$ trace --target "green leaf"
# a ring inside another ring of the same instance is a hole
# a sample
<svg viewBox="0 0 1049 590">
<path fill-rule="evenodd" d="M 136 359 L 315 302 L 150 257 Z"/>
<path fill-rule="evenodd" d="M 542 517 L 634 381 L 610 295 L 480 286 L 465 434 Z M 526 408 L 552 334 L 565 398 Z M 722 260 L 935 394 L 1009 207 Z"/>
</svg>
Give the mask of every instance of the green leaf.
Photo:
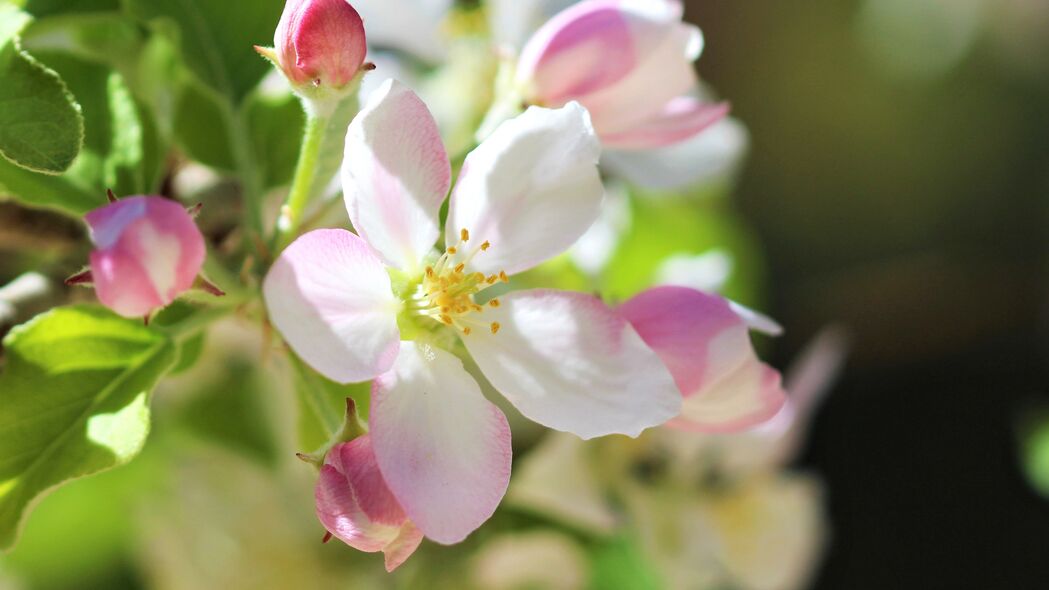
<svg viewBox="0 0 1049 590">
<path fill-rule="evenodd" d="M 659 267 L 672 255 L 695 256 L 716 251 L 726 254 L 731 262 L 728 277 L 721 291 L 725 296 L 748 305 L 759 305 L 763 264 L 760 246 L 753 233 L 745 223 L 726 208 L 725 203 L 716 199 L 666 198 L 641 198 L 631 198 L 632 218 L 629 231 L 621 240 L 604 273 L 604 292 L 614 299 L 623 300 L 657 283 Z"/>
<path fill-rule="evenodd" d="M 1032 487 L 1044 497 L 1049 498 L 1049 406 L 1032 407 L 1020 422 L 1018 427 L 1022 456 L 1022 466 L 1025 474 Z"/>
<path fill-rule="evenodd" d="M 245 108 L 245 113 L 251 135 L 256 161 L 262 169 L 264 188 L 284 185 L 290 182 L 294 171 L 302 138 L 305 121 L 305 114 L 298 98 L 289 92 L 275 96 L 257 93 L 248 99 Z"/>
<path fill-rule="evenodd" d="M 341 428 L 346 412 L 346 398 L 352 398 L 355 402 L 358 415 L 362 421 L 366 422 L 369 414 L 371 382 L 344 385 L 333 382 L 319 374 L 303 362 L 293 353 L 289 353 L 288 357 L 295 373 L 297 400 L 299 411 L 299 442 L 304 450 L 314 450 L 327 443 L 332 436 Z"/>
<path fill-rule="evenodd" d="M 160 2 L 155 0 L 126 0 L 126 6 L 132 15 L 150 23 L 176 40 L 186 63 L 200 80 L 236 105 L 253 89 L 272 66 L 254 52 L 253 45 L 270 45 L 284 5 L 284 0 L 172 0 Z"/>
<path fill-rule="evenodd" d="M 11 331 L 3 341 L 8 363 L 0 377 L 0 404 L 5 410 L 0 416 L 0 550 L 12 547 L 29 505 L 45 492 L 63 482 L 127 463 L 141 450 L 149 430 L 149 392 L 176 360 L 176 348 L 169 338 L 135 320 L 121 318 L 104 309 L 92 306 L 77 306 L 54 309 Z"/>
<path fill-rule="evenodd" d="M 201 438 L 234 450 L 266 466 L 275 466 L 278 459 L 278 451 L 275 434 L 263 400 L 269 391 L 267 385 L 252 366 L 236 358 L 227 366 L 218 379 L 205 385 L 179 412 L 180 423 L 188 430 Z"/>
<path fill-rule="evenodd" d="M 10 5 L 0 5 L 0 80 L 4 80 L 0 87 L 0 156 L 19 167 L 45 174 L 59 174 L 69 168 L 78 154 L 84 139 L 84 122 L 77 103 L 58 74 L 42 64 L 20 48 L 18 34 L 29 21 L 29 17 Z"/>
<path fill-rule="evenodd" d="M 105 203 L 105 189 L 111 189 L 121 195 L 153 192 L 158 182 L 166 150 L 147 111 L 135 101 L 121 75 L 105 66 L 62 52 L 42 51 L 38 54 L 60 73 L 81 105 L 85 118 L 85 138 L 83 147 L 72 166 L 61 176 L 49 177 L 0 163 L 0 191 L 31 205 L 57 208 L 77 216 Z"/>
<path fill-rule="evenodd" d="M 655 567 L 648 561 L 632 539 L 625 537 L 619 537 L 602 543 L 595 547 L 591 555 L 592 561 L 592 576 L 590 588 L 604 590 L 658 590 L 665 587 Z"/>
<path fill-rule="evenodd" d="M 230 171 L 235 167 L 232 143 L 229 136 L 230 122 L 227 114 L 212 92 L 200 87 L 196 82 L 189 81 L 181 88 L 175 109 L 174 128 L 175 138 L 180 147 L 196 161 L 219 170 Z"/>
</svg>

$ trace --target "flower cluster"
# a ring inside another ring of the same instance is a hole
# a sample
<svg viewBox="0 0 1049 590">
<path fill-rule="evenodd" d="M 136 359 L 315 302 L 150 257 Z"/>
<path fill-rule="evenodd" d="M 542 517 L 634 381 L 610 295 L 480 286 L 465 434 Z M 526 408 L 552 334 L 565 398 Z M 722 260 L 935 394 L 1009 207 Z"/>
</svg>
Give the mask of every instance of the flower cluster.
<svg viewBox="0 0 1049 590">
<path fill-rule="evenodd" d="M 315 492 L 317 517 L 331 535 L 364 552 L 384 552 L 388 571 L 404 563 L 425 537 L 442 544 L 459 543 L 491 516 L 507 492 L 512 464 L 511 429 L 504 410 L 485 395 L 487 385 L 523 416 L 543 426 L 587 439 L 617 434 L 633 437 L 658 426 L 703 433 L 737 432 L 764 423 L 782 411 L 786 398 L 777 372 L 760 361 L 750 343 L 749 329 L 779 333 L 774 322 L 718 296 L 683 287 L 654 287 L 617 306 L 592 293 L 525 287 L 517 277 L 563 254 L 600 219 L 606 192 L 601 171 L 602 150 L 640 153 L 691 143 L 725 118 L 728 105 L 701 99 L 693 63 L 703 47 L 699 29 L 682 22 L 682 4 L 673 0 L 585 0 L 550 18 L 513 54 L 510 78 L 501 81 L 476 145 L 461 162 L 453 188 L 453 166 L 438 121 L 422 98 L 404 82 L 388 79 L 372 90 L 345 132 L 340 185 L 352 229 L 314 229 L 277 245 L 261 287 L 267 319 L 295 355 L 320 375 L 339 383 L 372 382 L 367 427 L 334 439 L 312 459 L 320 470 Z M 204 240 L 188 212 L 171 200 L 155 196 L 125 198 L 86 215 L 95 246 L 89 271 L 71 282 L 94 282 L 100 301 L 124 316 L 147 316 L 195 285 L 218 292 L 199 276 L 205 254 Z M 311 112 L 323 103 L 326 118 L 340 101 L 353 100 L 367 65 L 365 32 L 374 6 L 360 14 L 344 0 L 288 0 L 271 48 L 256 48 L 276 65 Z M 304 141 L 304 155 L 322 144 Z M 297 234 L 294 222 L 279 228 Z"/>
</svg>

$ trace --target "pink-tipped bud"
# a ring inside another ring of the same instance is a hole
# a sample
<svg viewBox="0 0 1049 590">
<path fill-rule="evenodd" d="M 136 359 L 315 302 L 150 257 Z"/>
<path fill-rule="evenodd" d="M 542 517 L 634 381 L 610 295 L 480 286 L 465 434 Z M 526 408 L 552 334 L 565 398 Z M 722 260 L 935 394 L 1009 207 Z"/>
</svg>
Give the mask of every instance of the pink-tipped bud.
<svg viewBox="0 0 1049 590">
<path fill-rule="evenodd" d="M 103 304 L 125 317 L 142 317 L 172 302 L 178 295 L 192 287 L 204 261 L 206 253 L 204 239 L 191 217 L 179 203 L 156 196 L 133 196 L 113 202 L 88 213 L 85 217 L 95 249 L 90 256 L 91 275 L 98 297 Z"/>
<path fill-rule="evenodd" d="M 276 61 L 288 79 L 296 86 L 310 85 L 318 87 L 342 88 L 355 78 L 362 65 L 366 54 L 366 39 L 363 23 L 357 11 L 345 0 L 288 0 L 276 30 L 274 40 Z"/>
<path fill-rule="evenodd" d="M 328 452 L 315 489 L 316 514 L 327 531 L 350 546 L 365 552 L 384 552 L 386 571 L 392 571 L 407 559 L 420 544 L 423 535 L 408 517 L 388 487 L 378 467 L 369 435 L 365 434 L 345 443 L 338 444 Z"/>
</svg>

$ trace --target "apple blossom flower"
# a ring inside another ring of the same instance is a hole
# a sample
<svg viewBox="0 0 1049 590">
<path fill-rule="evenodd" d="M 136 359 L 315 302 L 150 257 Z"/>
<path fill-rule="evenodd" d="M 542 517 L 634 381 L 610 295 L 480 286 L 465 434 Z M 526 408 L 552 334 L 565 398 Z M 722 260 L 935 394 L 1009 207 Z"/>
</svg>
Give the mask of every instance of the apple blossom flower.
<svg viewBox="0 0 1049 590">
<path fill-rule="evenodd" d="M 680 415 L 667 425 L 702 432 L 729 432 L 747 429 L 772 418 L 786 401 L 779 373 L 759 360 L 750 342 L 748 331 L 754 329 L 776 335 L 781 329 L 771 320 L 723 298 L 686 287 L 662 286 L 643 291 L 617 308 L 645 341 L 667 364 L 684 399 Z"/>
<path fill-rule="evenodd" d="M 678 0 L 585 0 L 556 15 L 535 33 L 522 49 L 516 72 L 516 81 L 528 103 L 554 107 L 576 100 L 590 111 L 595 129 L 605 147 L 625 149 L 644 149 L 666 146 L 693 137 L 723 118 L 728 112 L 727 104 L 702 101 L 687 95 L 698 83 L 692 63 L 702 51 L 703 40 L 699 28 L 682 22 L 683 7 Z"/>
<path fill-rule="evenodd" d="M 555 110 L 536 107 L 505 123 L 467 157 L 450 200 L 442 253 L 433 250 L 441 234 L 439 212 L 451 184 L 450 164 L 435 123 L 423 102 L 402 84 L 389 80 L 374 94 L 348 129 L 343 167 L 344 194 L 349 215 L 359 235 L 338 229 L 310 231 L 292 243 L 274 264 L 262 285 L 270 319 L 294 351 L 308 364 L 326 377 L 342 383 L 373 379 L 369 432 L 377 464 L 394 497 L 425 536 L 441 543 L 458 543 L 490 516 L 506 491 L 510 468 L 510 433 L 504 414 L 481 394 L 480 388 L 450 349 L 459 339 L 490 383 L 528 419 L 587 438 L 616 433 L 634 436 L 679 414 L 681 400 L 670 372 L 626 320 L 595 296 L 552 290 L 526 290 L 493 297 L 488 290 L 566 250 L 598 216 L 603 190 L 597 168 L 599 146 L 585 110 L 574 102 Z"/>
<path fill-rule="evenodd" d="M 385 554 L 386 570 L 392 571 L 407 559 L 419 545 L 424 536 L 409 519 L 387 486 L 376 462 L 370 435 L 365 434 L 347 442 L 339 443 L 329 450 L 321 467 L 315 490 L 316 512 L 319 520 L 330 533 L 352 547 L 367 552 L 381 551 Z"/>
<path fill-rule="evenodd" d="M 111 202 L 86 214 L 85 218 L 95 248 L 90 255 L 90 271 L 76 275 L 66 281 L 70 284 L 93 282 L 99 300 L 118 314 L 127 317 L 148 317 L 151 312 L 169 304 L 178 296 L 193 286 L 204 262 L 206 251 L 203 237 L 189 213 L 178 203 L 159 196 L 132 196 Z"/>
<path fill-rule="evenodd" d="M 341 89 L 354 80 L 363 65 L 366 52 L 366 38 L 362 19 L 354 8 L 347 0 L 288 0 L 276 29 L 274 37 L 274 49 L 255 47 L 261 54 L 274 61 L 292 84 L 299 88 L 311 86 L 321 88 Z"/>
</svg>

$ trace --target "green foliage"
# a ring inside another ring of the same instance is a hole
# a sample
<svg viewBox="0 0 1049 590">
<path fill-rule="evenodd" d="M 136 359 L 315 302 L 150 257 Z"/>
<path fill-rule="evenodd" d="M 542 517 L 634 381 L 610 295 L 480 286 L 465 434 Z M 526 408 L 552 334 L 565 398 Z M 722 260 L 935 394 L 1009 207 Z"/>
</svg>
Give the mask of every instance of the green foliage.
<svg viewBox="0 0 1049 590">
<path fill-rule="evenodd" d="M 5 410 L 0 416 L 0 549 L 12 547 L 28 506 L 49 489 L 67 481 L 127 463 L 141 450 L 149 429 L 149 393 L 160 378 L 176 360 L 176 348 L 169 338 L 137 321 L 117 317 L 107 310 L 92 306 L 58 307 L 11 331 L 4 341 L 7 364 L 0 378 L 0 404 Z"/>
<path fill-rule="evenodd" d="M 57 73 L 42 64 L 21 49 L 17 35 L 29 21 L 29 17 L 10 5 L 0 5 L 0 79 L 4 80 L 0 87 L 0 156 L 18 167 L 46 174 L 59 174 L 68 169 L 76 157 L 84 138 L 84 122 L 77 103 Z"/>
<path fill-rule="evenodd" d="M 629 231 L 622 237 L 616 250 L 603 275 L 605 293 L 613 299 L 624 300 L 656 283 L 659 266 L 669 257 L 676 255 L 699 255 L 715 250 L 726 253 L 731 260 L 731 269 L 721 293 L 730 298 L 748 305 L 757 305 L 760 293 L 763 263 L 760 247 L 749 228 L 737 217 L 723 207 L 723 203 L 718 199 L 668 198 L 631 198 L 632 217 Z"/>
<path fill-rule="evenodd" d="M 600 544 L 594 548 L 591 554 L 592 564 L 592 575 L 590 587 L 595 590 L 658 590 L 666 587 L 661 582 L 658 574 L 633 541 L 625 537 L 619 537 Z"/>
<path fill-rule="evenodd" d="M 147 111 L 135 100 L 121 75 L 107 67 L 64 52 L 43 51 L 38 54 L 61 74 L 80 104 L 86 121 L 83 147 L 72 166 L 61 176 L 44 176 L 0 162 L 0 185 L 4 191 L 31 205 L 54 207 L 78 216 L 105 203 L 105 190 L 109 188 L 122 195 L 152 192 L 158 184 L 164 152 L 155 126 Z"/>
<path fill-rule="evenodd" d="M 212 92 L 200 87 L 196 82 L 190 81 L 182 86 L 176 103 L 173 126 L 176 141 L 189 156 L 203 164 L 220 170 L 231 171 L 236 167 L 231 140 L 228 131 L 230 127 L 229 114 Z"/>
<path fill-rule="evenodd" d="M 222 371 L 221 377 L 213 382 L 205 384 L 180 411 L 180 422 L 189 431 L 206 440 L 234 450 L 264 465 L 274 466 L 277 461 L 276 437 L 267 414 L 264 398 L 271 393 L 252 366 L 242 361 L 234 361 Z"/>
<path fill-rule="evenodd" d="M 1026 476 L 1031 485 L 1044 497 L 1049 498 L 1049 408 L 1041 408 L 1028 415 L 1021 425 L 1020 430 L 1022 450 L 1022 465 Z"/>
<path fill-rule="evenodd" d="M 302 133 L 305 123 L 305 114 L 298 98 L 291 93 L 269 96 L 259 93 L 250 98 L 245 108 L 253 146 L 255 161 L 259 163 L 264 175 L 263 186 L 268 188 L 287 184 L 291 180 L 302 139 Z M 345 137 L 345 127 L 343 133 L 343 142 Z"/>
<path fill-rule="evenodd" d="M 299 408 L 299 443 L 304 450 L 312 451 L 327 443 L 332 436 L 341 428 L 346 414 L 346 398 L 352 398 L 356 405 L 358 416 L 366 423 L 369 413 L 371 383 L 367 382 L 347 385 L 338 384 L 319 374 L 303 362 L 292 352 L 288 356 L 295 372 L 296 380 L 297 404 Z"/>
<path fill-rule="evenodd" d="M 154 0 L 126 0 L 126 6 L 130 13 L 176 40 L 186 64 L 202 82 L 236 105 L 253 89 L 272 66 L 254 52 L 253 45 L 272 45 L 273 32 L 284 5 L 284 0 L 175 0 L 167 2 L 158 2 Z"/>
</svg>

